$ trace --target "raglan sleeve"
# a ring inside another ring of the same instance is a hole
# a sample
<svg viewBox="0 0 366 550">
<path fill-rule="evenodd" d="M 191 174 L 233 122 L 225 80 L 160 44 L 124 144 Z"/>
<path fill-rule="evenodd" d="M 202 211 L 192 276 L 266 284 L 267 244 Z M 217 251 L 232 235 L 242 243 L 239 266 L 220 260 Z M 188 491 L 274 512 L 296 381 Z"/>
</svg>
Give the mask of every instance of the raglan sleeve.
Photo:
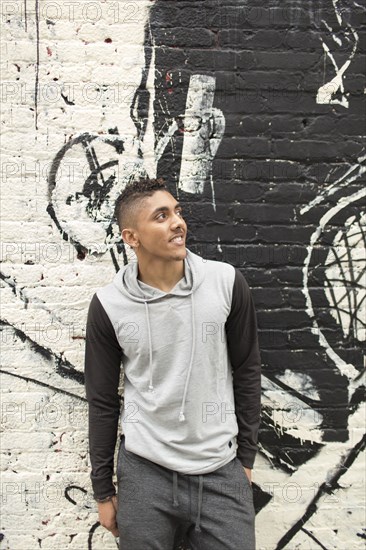
<svg viewBox="0 0 366 550">
<path fill-rule="evenodd" d="M 119 344 L 112 323 L 95 293 L 90 302 L 87 318 L 86 329 L 85 358 L 84 367 L 86 396 L 88 404 L 88 426 L 89 454 L 91 466 L 91 472 L 90 476 L 95 499 L 101 499 L 116 494 L 113 482 L 114 462 L 114 455 L 117 438 L 118 426 L 120 411 L 120 400 L 118 392 L 121 368 L 122 354 L 122 349 Z"/>
<path fill-rule="evenodd" d="M 233 288 L 231 310 L 225 324 L 229 356 L 232 368 L 235 406 L 235 412 L 239 430 L 237 438 L 238 447 L 237 455 L 243 466 L 252 469 L 258 447 L 258 432 L 260 423 L 261 403 L 261 360 L 258 339 L 257 317 L 251 291 L 245 278 L 238 268 L 235 268 L 235 276 Z"/>
</svg>

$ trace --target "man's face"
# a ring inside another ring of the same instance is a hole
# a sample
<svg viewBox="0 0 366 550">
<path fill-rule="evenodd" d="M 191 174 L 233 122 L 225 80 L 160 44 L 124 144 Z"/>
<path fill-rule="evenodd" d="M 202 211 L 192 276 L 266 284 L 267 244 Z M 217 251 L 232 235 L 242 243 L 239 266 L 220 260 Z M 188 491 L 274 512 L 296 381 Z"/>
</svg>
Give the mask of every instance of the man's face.
<svg viewBox="0 0 366 550">
<path fill-rule="evenodd" d="M 135 235 L 138 239 L 139 245 L 135 250 L 138 258 L 145 258 L 151 260 L 157 259 L 170 261 L 173 260 L 183 260 L 186 256 L 185 240 L 186 241 L 187 226 L 183 218 L 182 208 L 173 196 L 167 191 L 160 190 L 155 192 L 152 196 L 147 198 L 139 210 L 136 222 L 136 226 Z M 180 235 L 182 238 L 171 240 Z"/>
</svg>

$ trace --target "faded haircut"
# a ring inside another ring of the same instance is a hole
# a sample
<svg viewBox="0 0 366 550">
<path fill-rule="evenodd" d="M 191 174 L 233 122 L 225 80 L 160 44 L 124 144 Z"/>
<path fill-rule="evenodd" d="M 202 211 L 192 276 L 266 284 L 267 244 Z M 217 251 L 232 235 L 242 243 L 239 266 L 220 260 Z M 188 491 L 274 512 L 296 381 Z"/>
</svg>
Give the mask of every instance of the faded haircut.
<svg viewBox="0 0 366 550">
<path fill-rule="evenodd" d="M 126 228 L 136 228 L 136 222 L 139 209 L 141 208 L 148 197 L 152 196 L 155 191 L 159 190 L 168 191 L 168 190 L 162 178 L 157 179 L 141 178 L 140 179 L 126 185 L 126 187 L 118 197 L 115 204 L 114 216 L 118 223 L 120 231 Z"/>
</svg>

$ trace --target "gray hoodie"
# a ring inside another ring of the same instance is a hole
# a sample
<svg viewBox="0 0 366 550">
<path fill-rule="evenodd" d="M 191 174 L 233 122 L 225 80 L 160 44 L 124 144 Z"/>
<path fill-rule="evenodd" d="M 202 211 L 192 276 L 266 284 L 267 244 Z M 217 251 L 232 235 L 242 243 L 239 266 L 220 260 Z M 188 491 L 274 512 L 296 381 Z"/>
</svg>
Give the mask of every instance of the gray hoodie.
<svg viewBox="0 0 366 550">
<path fill-rule="evenodd" d="M 119 369 L 122 362 L 124 373 L 124 403 L 120 418 L 126 449 L 174 471 L 190 474 L 203 474 L 213 471 L 229 462 L 237 455 L 245 466 L 252 467 L 256 451 L 260 411 L 260 361 L 255 310 L 249 287 L 240 271 L 227 263 L 204 259 L 188 249 L 184 262 L 184 276 L 168 293 L 139 281 L 137 262 L 132 262 L 119 270 L 111 283 L 99 289 L 93 297 L 89 308 L 86 338 L 85 373 L 87 397 L 89 404 L 89 441 L 92 470 L 91 477 L 96 498 L 113 494 L 113 459 L 120 408 L 118 398 Z"/>
</svg>

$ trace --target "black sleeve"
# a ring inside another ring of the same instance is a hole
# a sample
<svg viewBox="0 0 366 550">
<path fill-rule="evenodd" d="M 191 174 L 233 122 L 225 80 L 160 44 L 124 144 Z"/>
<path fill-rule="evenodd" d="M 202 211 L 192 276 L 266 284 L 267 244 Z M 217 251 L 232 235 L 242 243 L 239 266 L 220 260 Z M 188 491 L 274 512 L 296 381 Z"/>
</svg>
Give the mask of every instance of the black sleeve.
<svg viewBox="0 0 366 550">
<path fill-rule="evenodd" d="M 225 326 L 230 360 L 233 371 L 233 378 L 235 409 L 239 430 L 237 438 L 238 446 L 237 455 L 244 467 L 252 468 L 254 463 L 257 450 L 258 433 L 260 421 L 261 397 L 261 362 L 258 339 L 256 311 L 250 289 L 245 278 L 239 269 L 235 268 L 235 277 L 233 289 L 231 310 L 227 319 Z"/>
<path fill-rule="evenodd" d="M 95 293 L 89 306 L 86 328 L 85 369 L 85 380 L 86 396 L 88 403 L 88 421 L 89 451 L 91 466 L 91 480 L 95 498 L 102 498 L 115 494 L 115 487 L 112 480 L 114 468 L 114 454 L 116 445 L 120 407 L 120 401 L 118 391 L 121 367 L 122 351 L 111 322 Z"/>
</svg>

